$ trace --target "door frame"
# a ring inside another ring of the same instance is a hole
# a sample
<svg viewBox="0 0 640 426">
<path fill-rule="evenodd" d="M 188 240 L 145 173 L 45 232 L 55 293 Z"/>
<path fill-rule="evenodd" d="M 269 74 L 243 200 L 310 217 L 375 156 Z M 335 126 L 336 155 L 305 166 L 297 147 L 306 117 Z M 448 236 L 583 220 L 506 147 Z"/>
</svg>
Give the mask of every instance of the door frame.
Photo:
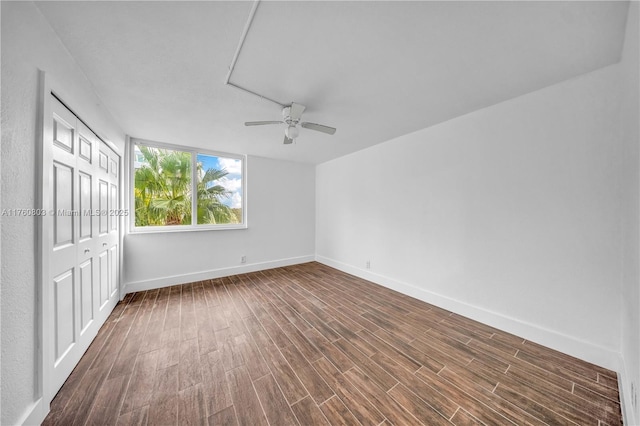
<svg viewBox="0 0 640 426">
<path fill-rule="evenodd" d="M 36 139 L 36 163 L 35 208 L 45 214 L 36 216 L 36 240 L 35 261 L 36 283 L 36 323 L 35 344 L 36 350 L 35 369 L 36 373 L 35 384 L 35 401 L 23 423 L 41 423 L 50 411 L 50 404 L 55 395 L 51 388 L 51 372 L 48 367 L 54 362 L 51 358 L 53 339 L 46 331 L 49 325 L 47 321 L 51 316 L 52 308 L 48 302 L 51 298 L 50 273 L 51 254 L 47 243 L 53 238 L 53 230 L 50 212 L 52 206 L 50 166 L 53 160 L 52 144 L 48 143 L 53 137 L 52 112 L 52 95 L 59 99 L 70 99 L 65 90 L 55 82 L 53 78 L 43 70 L 38 71 L 38 103 Z M 120 216 L 118 236 L 119 245 L 118 274 L 117 280 L 120 301 L 123 297 L 123 259 L 124 221 Z M 125 190 L 123 175 L 123 152 L 111 142 L 100 138 L 99 133 L 89 128 L 120 157 L 118 173 L 119 191 L 119 205 L 123 206 Z M 63 102 L 68 109 L 75 114 L 75 110 L 70 105 Z"/>
</svg>

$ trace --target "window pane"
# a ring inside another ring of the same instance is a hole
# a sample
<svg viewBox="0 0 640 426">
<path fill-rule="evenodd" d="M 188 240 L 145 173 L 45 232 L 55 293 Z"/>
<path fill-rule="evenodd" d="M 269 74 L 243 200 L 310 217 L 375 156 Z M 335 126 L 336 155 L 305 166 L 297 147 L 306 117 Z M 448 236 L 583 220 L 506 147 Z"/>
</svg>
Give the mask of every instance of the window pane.
<svg viewBox="0 0 640 426">
<path fill-rule="evenodd" d="M 239 224 L 243 222 L 242 201 L 243 188 L 242 175 L 242 160 L 203 154 L 197 154 L 197 161 L 198 190 L 197 206 L 198 224 Z"/>
<path fill-rule="evenodd" d="M 134 157 L 135 179 L 134 183 L 135 205 L 135 226 L 191 225 L 191 214 L 192 210 L 191 199 L 192 187 L 191 180 L 191 153 L 151 147 L 135 144 Z"/>
</svg>

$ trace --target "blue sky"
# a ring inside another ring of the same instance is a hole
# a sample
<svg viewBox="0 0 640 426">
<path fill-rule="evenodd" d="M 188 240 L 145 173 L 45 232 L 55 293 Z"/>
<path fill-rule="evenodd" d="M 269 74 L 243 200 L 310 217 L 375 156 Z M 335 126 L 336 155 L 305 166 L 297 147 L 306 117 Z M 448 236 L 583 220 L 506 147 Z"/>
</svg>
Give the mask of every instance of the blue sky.
<svg viewBox="0 0 640 426">
<path fill-rule="evenodd" d="M 202 154 L 198 154 L 197 161 L 203 165 L 204 172 L 210 168 L 224 169 L 229 173 L 223 178 L 215 183 L 224 187 L 232 193 L 231 197 L 222 200 L 223 203 L 233 208 L 242 208 L 242 179 L 241 169 L 242 165 L 241 160 L 237 159 L 213 156 Z"/>
</svg>

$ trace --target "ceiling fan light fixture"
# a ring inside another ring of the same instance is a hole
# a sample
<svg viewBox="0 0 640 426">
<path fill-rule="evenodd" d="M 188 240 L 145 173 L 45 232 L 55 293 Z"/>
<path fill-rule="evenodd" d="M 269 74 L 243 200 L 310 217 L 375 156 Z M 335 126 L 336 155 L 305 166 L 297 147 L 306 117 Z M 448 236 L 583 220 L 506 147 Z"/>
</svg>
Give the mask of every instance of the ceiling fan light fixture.
<svg viewBox="0 0 640 426">
<path fill-rule="evenodd" d="M 298 137 L 299 133 L 299 129 L 294 125 L 290 125 L 286 128 L 285 132 L 286 136 L 290 139 L 294 139 Z"/>
</svg>

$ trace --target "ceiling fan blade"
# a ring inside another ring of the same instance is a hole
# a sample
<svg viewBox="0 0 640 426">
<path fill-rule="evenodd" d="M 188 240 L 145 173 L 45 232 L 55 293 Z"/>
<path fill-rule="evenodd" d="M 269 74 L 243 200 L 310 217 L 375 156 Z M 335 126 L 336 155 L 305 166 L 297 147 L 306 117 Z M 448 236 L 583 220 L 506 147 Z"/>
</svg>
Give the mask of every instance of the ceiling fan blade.
<svg viewBox="0 0 640 426">
<path fill-rule="evenodd" d="M 289 138 L 285 135 L 283 143 L 286 144 L 292 144 L 294 140 Z"/>
<path fill-rule="evenodd" d="M 289 114 L 292 120 L 298 120 L 300 119 L 302 114 L 306 108 L 305 106 L 300 104 L 295 103 L 291 102 Z"/>
<path fill-rule="evenodd" d="M 245 126 L 252 126 L 263 125 L 278 124 L 282 124 L 282 122 L 280 121 L 254 121 L 252 122 L 245 122 Z"/>
<path fill-rule="evenodd" d="M 332 135 L 336 133 L 336 128 L 334 128 L 327 126 L 314 123 L 306 122 L 304 122 L 300 124 L 302 127 Z"/>
</svg>

